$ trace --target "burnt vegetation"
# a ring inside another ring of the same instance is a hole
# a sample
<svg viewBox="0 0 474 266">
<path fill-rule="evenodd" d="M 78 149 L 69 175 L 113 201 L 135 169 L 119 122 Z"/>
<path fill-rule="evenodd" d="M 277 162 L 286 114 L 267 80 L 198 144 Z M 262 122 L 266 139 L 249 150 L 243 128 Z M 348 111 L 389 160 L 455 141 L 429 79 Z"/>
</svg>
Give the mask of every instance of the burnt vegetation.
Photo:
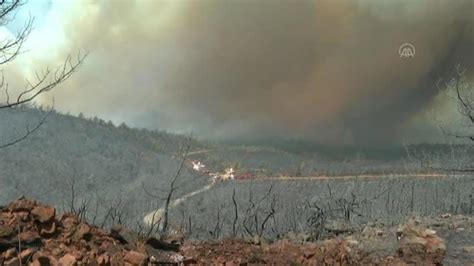
<svg viewBox="0 0 474 266">
<path fill-rule="evenodd" d="M 463 127 L 456 130 L 439 125 L 446 138 L 458 140 L 447 144 L 423 144 L 391 149 L 354 149 L 344 150 L 296 141 L 271 141 L 241 144 L 207 142 L 182 135 L 144 129 L 132 128 L 123 123 L 117 126 L 111 121 L 61 113 L 50 107 L 36 106 L 35 99 L 63 84 L 81 65 L 87 56 L 79 54 L 76 58 L 67 57 L 61 66 L 54 69 L 46 68 L 38 72 L 33 80 L 26 79 L 24 89 L 11 88 L 2 71 L 0 78 L 2 126 L 0 130 L 0 202 L 6 202 L 23 195 L 56 205 L 59 211 L 73 214 L 81 223 L 86 221 L 104 229 L 119 225 L 132 228 L 144 239 L 154 236 L 165 237 L 178 234 L 190 239 L 203 239 L 244 238 L 259 243 L 264 239 L 291 238 L 296 241 L 309 242 L 362 231 L 367 224 L 374 223 L 392 226 L 415 214 L 425 216 L 447 213 L 473 216 L 474 209 L 473 159 L 474 95 L 473 85 L 460 68 L 456 68 L 456 76 L 442 86 L 452 97 L 463 120 Z M 23 46 L 34 25 L 31 18 L 13 39 L 1 40 L 0 45 L 0 69 L 21 54 Z M 191 165 L 192 161 L 203 161 L 211 171 L 222 172 L 229 168 L 236 169 L 237 180 L 222 181 L 212 178 L 209 172 L 194 171 Z M 0 26 L 8 23 L 22 3 L 18 1 L 1 1 L 0 10 Z M 320 180 L 301 180 L 296 177 L 325 176 Z M 153 214 L 150 223 L 143 222 L 149 213 Z M 351 178 L 330 178 L 344 176 Z"/>
</svg>

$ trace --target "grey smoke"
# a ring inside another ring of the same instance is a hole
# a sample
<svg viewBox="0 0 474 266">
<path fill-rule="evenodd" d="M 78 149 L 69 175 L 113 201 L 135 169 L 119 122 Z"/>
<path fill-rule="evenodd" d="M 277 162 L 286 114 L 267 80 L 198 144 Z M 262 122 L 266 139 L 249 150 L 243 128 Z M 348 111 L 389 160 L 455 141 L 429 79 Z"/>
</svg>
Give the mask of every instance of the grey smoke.
<svg viewBox="0 0 474 266">
<path fill-rule="evenodd" d="M 111 0 L 84 4 L 79 15 L 64 16 L 63 21 L 68 42 L 61 48 L 64 54 L 79 49 L 91 50 L 90 57 L 79 73 L 70 80 L 64 88 L 54 93 L 56 105 L 59 109 L 124 120 L 133 125 L 172 130 L 193 131 L 197 136 L 214 138 L 297 137 L 329 144 L 386 145 L 400 142 L 412 118 L 424 111 L 438 93 L 435 83 L 441 77 L 448 77 L 456 63 L 472 69 L 474 60 L 473 0 L 446 1 L 442 0 L 396 1 L 361 0 L 357 1 L 290 1 L 286 0 L 236 1 L 203 0 L 199 1 L 163 1 L 131 2 Z M 417 47 L 416 58 L 406 59 L 398 57 L 398 46 L 406 41 Z"/>
</svg>

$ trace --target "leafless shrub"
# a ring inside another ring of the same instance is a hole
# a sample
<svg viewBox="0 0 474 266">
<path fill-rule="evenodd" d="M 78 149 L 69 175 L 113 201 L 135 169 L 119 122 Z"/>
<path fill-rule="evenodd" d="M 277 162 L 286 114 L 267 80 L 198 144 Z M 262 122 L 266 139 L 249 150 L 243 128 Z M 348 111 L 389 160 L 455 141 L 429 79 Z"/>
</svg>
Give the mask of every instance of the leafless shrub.
<svg viewBox="0 0 474 266">
<path fill-rule="evenodd" d="M 225 219 L 226 218 L 222 217 L 222 210 L 225 209 L 225 205 L 224 204 L 220 204 L 217 209 L 216 213 L 216 217 L 214 221 L 215 222 L 214 227 L 211 231 L 209 231 L 210 236 L 214 238 L 214 239 L 218 239 L 221 235 L 223 227 L 223 222 Z"/>
<path fill-rule="evenodd" d="M 165 201 L 163 209 L 164 209 L 163 216 L 158 219 L 155 219 L 156 211 L 153 216 L 151 227 L 156 226 L 153 224 L 159 220 L 158 230 L 161 235 L 168 233 L 169 221 L 169 215 L 170 205 L 174 195 L 180 188 L 177 182 L 178 182 L 185 165 L 189 151 L 191 146 L 187 143 L 186 146 L 182 149 L 183 151 L 180 163 L 176 172 L 170 182 L 169 189 L 165 190 L 155 187 L 152 192 L 143 182 L 142 187 L 145 193 L 149 196 L 155 199 L 163 200 Z M 161 194 L 165 194 L 166 193 L 165 197 L 161 196 Z M 156 208 L 157 210 L 160 208 Z"/>
<path fill-rule="evenodd" d="M 271 185 L 267 192 L 259 199 L 255 201 L 252 194 L 252 189 L 249 193 L 248 205 L 244 213 L 243 221 L 242 222 L 242 226 L 246 234 L 253 237 L 254 236 L 262 237 L 266 230 L 271 218 L 275 216 L 276 212 L 275 208 L 277 199 L 275 195 L 272 194 L 273 185 Z M 269 202 L 268 206 L 263 205 L 267 199 Z"/>
<path fill-rule="evenodd" d="M 309 212 L 309 216 L 307 219 L 307 223 L 309 230 L 310 237 L 310 241 L 315 241 L 321 239 L 323 235 L 327 219 L 327 211 L 325 208 L 314 203 L 310 203 L 309 201 L 305 201 L 304 208 Z"/>
</svg>

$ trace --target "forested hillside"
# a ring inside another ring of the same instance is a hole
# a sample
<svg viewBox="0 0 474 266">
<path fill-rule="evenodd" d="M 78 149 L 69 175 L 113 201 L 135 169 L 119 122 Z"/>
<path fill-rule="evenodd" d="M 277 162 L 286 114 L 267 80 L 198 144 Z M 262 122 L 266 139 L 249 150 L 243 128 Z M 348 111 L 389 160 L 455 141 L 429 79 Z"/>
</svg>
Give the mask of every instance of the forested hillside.
<svg viewBox="0 0 474 266">
<path fill-rule="evenodd" d="M 206 145 L 183 136 L 147 130 L 131 129 L 124 125 L 116 127 L 113 123 L 97 119 L 87 119 L 51 112 L 47 118 L 44 125 L 25 140 L 12 146 L 0 149 L 0 203 L 4 203 L 17 197 L 23 195 L 69 209 L 73 195 L 77 206 L 86 201 L 100 202 L 105 209 L 112 204 L 121 204 L 124 211 L 142 210 L 155 207 L 150 201 L 143 193 L 143 185 L 166 190 L 180 163 L 180 155 L 185 146 L 189 145 L 193 149 L 203 149 Z M 46 112 L 38 109 L 23 107 L 2 112 L 2 124 L 0 131 L 3 143 L 24 133 L 26 126 L 31 127 L 45 116 Z M 177 194 L 189 191 L 207 182 L 207 177 L 199 176 L 184 169 L 182 177 L 183 186 Z"/>
<path fill-rule="evenodd" d="M 55 205 L 60 208 L 68 209 L 86 204 L 90 210 L 105 211 L 113 206 L 139 221 L 145 212 L 161 207 L 170 184 L 180 164 L 184 149 L 188 144 L 190 148 L 187 163 L 178 179 L 179 187 L 173 197 L 178 197 L 202 187 L 209 183 L 209 176 L 192 171 L 190 167 L 190 160 L 198 160 L 203 162 L 211 172 L 219 172 L 228 167 L 235 167 L 237 175 L 249 174 L 255 177 L 330 175 L 376 173 L 389 173 L 431 170 L 423 167 L 420 162 L 428 158 L 435 163 L 437 156 L 449 157 L 444 163 L 451 161 L 458 162 L 458 156 L 469 159 L 472 154 L 472 149 L 463 151 L 452 157 L 449 146 L 435 146 L 423 145 L 410 147 L 410 158 L 406 158 L 399 150 L 391 153 L 400 155 L 392 157 L 371 155 L 365 150 L 335 156 L 325 148 L 306 145 L 308 149 L 291 150 L 288 146 L 301 144 L 297 142 L 271 145 L 255 143 L 251 145 L 209 143 L 170 133 L 130 128 L 124 124 L 118 126 L 100 119 L 79 117 L 27 107 L 3 110 L 0 130 L 1 142 L 5 143 L 24 134 L 26 127 L 31 128 L 48 114 L 44 124 L 36 131 L 23 141 L 0 150 L 0 204 L 10 201 L 22 195 Z M 143 187 L 161 196 L 153 198 L 146 194 Z"/>
</svg>

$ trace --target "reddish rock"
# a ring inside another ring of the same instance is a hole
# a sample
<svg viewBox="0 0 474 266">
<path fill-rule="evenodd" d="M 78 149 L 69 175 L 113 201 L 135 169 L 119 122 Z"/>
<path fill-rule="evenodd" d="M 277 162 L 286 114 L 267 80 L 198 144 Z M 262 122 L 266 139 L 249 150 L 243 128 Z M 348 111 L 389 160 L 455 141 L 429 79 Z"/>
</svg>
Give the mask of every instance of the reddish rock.
<svg viewBox="0 0 474 266">
<path fill-rule="evenodd" d="M 105 241 L 101 243 L 99 247 L 99 252 L 105 252 L 113 245 L 112 242 L 106 241 Z"/>
<path fill-rule="evenodd" d="M 74 256 L 77 261 L 78 261 L 82 260 L 84 256 L 80 250 L 74 250 L 73 252 L 72 250 L 72 255 Z"/>
<path fill-rule="evenodd" d="M 78 223 L 78 222 L 77 218 L 70 214 L 63 214 L 60 219 L 60 220 L 62 227 L 66 229 L 66 230 L 70 230 L 75 227 Z"/>
<path fill-rule="evenodd" d="M 48 255 L 41 251 L 37 251 L 39 252 L 36 252 L 33 256 L 32 260 L 35 261 L 39 259 L 40 258 L 44 257 L 48 257 Z"/>
<path fill-rule="evenodd" d="M 30 212 L 36 205 L 36 202 L 34 201 L 23 198 L 20 198 L 12 203 L 8 206 L 10 210 L 15 212 L 22 211 L 26 211 Z"/>
<path fill-rule="evenodd" d="M 37 266 L 54 265 L 58 265 L 58 263 L 56 259 L 50 256 L 39 256 L 38 258 L 34 259 L 30 266 Z"/>
<path fill-rule="evenodd" d="M 91 234 L 91 228 L 87 224 L 81 223 L 76 234 L 76 236 L 79 240 L 82 239 L 90 240 Z"/>
<path fill-rule="evenodd" d="M 26 263 L 31 260 L 32 257 L 36 250 L 32 249 L 25 249 L 27 250 L 23 250 L 20 254 L 20 256 L 19 256 L 22 263 Z"/>
<path fill-rule="evenodd" d="M 405 262 L 411 264 L 416 264 L 423 263 L 439 265 L 443 263 L 442 262 L 446 253 L 446 247 L 443 239 L 437 236 L 435 231 L 426 229 L 423 229 L 413 225 L 407 225 L 397 232 L 400 238 L 400 245 L 398 252 L 399 257 Z"/>
<path fill-rule="evenodd" d="M 18 221 L 22 221 L 24 222 L 28 221 L 30 213 L 27 211 L 19 211 L 14 213 L 14 218 L 10 220 L 10 224 L 18 224 Z"/>
<path fill-rule="evenodd" d="M 304 250 L 303 254 L 304 258 L 309 259 L 316 255 L 316 254 L 318 250 L 317 246 L 309 246 Z"/>
<path fill-rule="evenodd" d="M 382 257 L 375 254 L 368 254 L 361 250 L 355 238 L 336 239 L 312 244 L 285 240 L 267 244 L 264 240 L 250 241 L 231 239 L 216 241 L 184 242 L 181 247 L 160 239 L 141 239 L 134 233 L 122 228 L 115 227 L 113 233 L 87 224 L 72 214 L 63 215 L 58 219 L 55 215 L 47 221 L 46 211 L 38 211 L 37 205 L 33 206 L 32 213 L 25 211 L 29 201 L 24 201 L 16 212 L 8 208 L 0 209 L 0 227 L 8 236 L 0 240 L 0 246 L 4 252 L 0 256 L 0 265 L 18 265 L 18 258 L 26 259 L 30 265 L 97 265 L 101 266 L 114 265 L 153 265 L 182 263 L 187 264 L 212 265 L 233 265 L 252 264 L 289 265 L 293 264 L 310 265 L 403 265 L 407 263 L 418 264 L 433 264 L 441 262 L 444 242 L 436 236 L 436 232 L 428 230 L 405 230 L 399 234 L 401 238 L 399 255 Z M 26 217 L 26 221 L 20 222 L 23 251 L 17 259 L 15 248 L 18 240 L 15 236 L 19 217 Z M 28 242 L 37 242 L 36 245 L 28 245 Z M 38 250 L 26 250 L 36 246 Z M 8 258 L 4 258 L 9 251 L 11 253 Z M 38 234 L 44 238 L 38 239 Z M 179 238 L 178 243 L 183 241 Z"/>
<path fill-rule="evenodd" d="M 20 266 L 20 262 L 18 258 L 16 257 L 9 259 L 5 261 L 3 265 L 6 266 Z"/>
<path fill-rule="evenodd" d="M 16 256 L 16 248 L 11 248 L 7 250 L 3 255 L 3 256 L 5 259 L 9 259 L 15 256 Z"/>
<path fill-rule="evenodd" d="M 25 232 L 21 232 L 19 236 L 21 242 L 27 244 L 32 244 L 41 240 L 41 239 L 39 235 L 36 231 L 23 231 Z"/>
<path fill-rule="evenodd" d="M 53 207 L 45 206 L 35 206 L 31 212 L 31 213 L 36 221 L 38 221 L 41 223 L 49 222 L 50 221 L 54 220 L 56 211 Z"/>
<path fill-rule="evenodd" d="M 94 246 L 94 249 L 91 250 L 89 247 L 86 248 L 88 253 L 89 258 L 93 258 L 91 259 L 96 260 L 97 256 L 98 258 L 97 250 L 97 248 L 96 250 Z"/>
<path fill-rule="evenodd" d="M 133 265 L 145 265 L 148 260 L 148 249 L 150 248 L 159 255 L 164 249 L 171 244 L 164 241 L 160 242 L 160 248 L 156 249 L 141 242 L 137 234 L 124 228 L 115 227 L 115 234 L 99 228 L 93 227 L 84 222 L 81 222 L 79 218 L 71 214 L 65 214 L 58 219 L 54 208 L 42 205 L 30 200 L 22 199 L 12 203 L 6 208 L 0 209 L 0 246 L 4 254 L 0 254 L 0 265 L 15 265 L 19 263 L 33 265 L 122 265 L 126 263 Z M 169 262 L 170 255 L 178 252 L 164 252 L 164 259 L 158 261 Z M 17 257 L 16 248 L 18 241 L 21 241 L 23 250 Z M 20 233 L 17 237 L 17 226 L 20 226 Z"/>
<path fill-rule="evenodd" d="M 53 235 L 56 231 L 56 224 L 53 220 L 53 222 L 49 224 L 46 224 L 40 231 L 40 235 L 45 237 L 49 237 Z"/>
<path fill-rule="evenodd" d="M 127 252 L 123 259 L 125 263 L 126 262 L 127 262 L 133 265 L 145 265 L 147 261 L 148 256 L 144 254 L 134 251 L 131 251 Z"/>
<path fill-rule="evenodd" d="M 77 262 L 76 257 L 70 254 L 65 254 L 64 256 L 59 259 L 59 265 L 64 266 L 73 266 L 77 265 Z"/>
<path fill-rule="evenodd" d="M 66 250 L 64 249 L 58 248 L 54 248 L 51 250 L 51 254 L 54 256 L 59 257 L 62 253 L 63 255 L 63 250 Z"/>
<path fill-rule="evenodd" d="M 97 258 L 97 262 L 99 266 L 109 266 L 110 264 L 110 256 L 107 254 L 103 254 L 101 255 Z"/>
</svg>

